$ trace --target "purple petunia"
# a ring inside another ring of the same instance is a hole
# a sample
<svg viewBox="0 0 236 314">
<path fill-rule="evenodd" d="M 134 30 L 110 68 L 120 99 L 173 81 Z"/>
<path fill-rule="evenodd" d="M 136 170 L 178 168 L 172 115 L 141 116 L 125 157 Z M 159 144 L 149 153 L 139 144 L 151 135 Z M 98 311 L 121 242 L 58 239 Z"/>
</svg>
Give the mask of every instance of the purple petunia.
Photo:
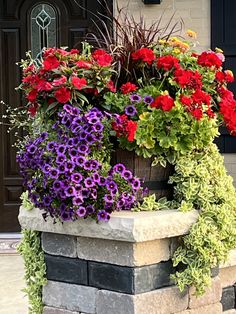
<svg viewBox="0 0 236 314">
<path fill-rule="evenodd" d="M 133 116 L 138 113 L 137 112 L 136 108 L 132 105 L 130 105 L 126 107 L 125 110 L 125 114 L 128 116 Z"/>
<path fill-rule="evenodd" d="M 80 206 L 77 210 L 76 212 L 79 217 L 84 217 L 86 214 L 86 208 L 84 206 Z"/>
<path fill-rule="evenodd" d="M 80 173 L 73 173 L 71 176 L 71 178 L 72 182 L 79 183 L 82 181 L 83 177 Z"/>
<path fill-rule="evenodd" d="M 140 98 L 142 97 L 136 94 L 132 94 L 131 96 L 130 94 L 130 100 L 133 102 L 137 102 L 137 103 L 141 101 L 142 98 Z"/>
<path fill-rule="evenodd" d="M 104 210 L 99 210 L 97 214 L 97 217 L 98 221 L 108 221 L 110 219 L 110 215 Z"/>
<path fill-rule="evenodd" d="M 149 105 L 150 104 L 154 101 L 153 97 L 149 96 L 145 96 L 143 100 L 144 102 L 145 103 Z"/>
</svg>

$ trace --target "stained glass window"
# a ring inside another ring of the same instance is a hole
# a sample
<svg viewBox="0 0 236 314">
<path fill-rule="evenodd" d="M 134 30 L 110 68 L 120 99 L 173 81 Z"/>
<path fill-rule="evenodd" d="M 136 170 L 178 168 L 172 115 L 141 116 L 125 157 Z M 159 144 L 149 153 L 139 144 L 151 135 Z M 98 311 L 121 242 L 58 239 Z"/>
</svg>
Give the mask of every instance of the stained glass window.
<svg viewBox="0 0 236 314">
<path fill-rule="evenodd" d="M 55 9 L 51 6 L 47 4 L 38 4 L 32 9 L 31 16 L 31 49 L 33 58 L 37 58 L 41 52 L 44 47 L 53 47 L 57 46 L 57 18 Z"/>
</svg>

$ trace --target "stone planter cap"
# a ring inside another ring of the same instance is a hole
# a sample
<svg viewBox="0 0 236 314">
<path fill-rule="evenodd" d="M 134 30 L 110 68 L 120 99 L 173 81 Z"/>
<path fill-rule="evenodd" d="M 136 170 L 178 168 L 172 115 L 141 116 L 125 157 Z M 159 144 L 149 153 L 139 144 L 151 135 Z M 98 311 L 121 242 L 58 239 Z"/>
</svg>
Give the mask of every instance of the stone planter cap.
<svg viewBox="0 0 236 314">
<path fill-rule="evenodd" d="M 96 238 L 130 242 L 142 242 L 179 236 L 188 233 L 189 229 L 198 219 L 198 212 L 194 210 L 186 213 L 183 213 L 176 210 L 167 210 L 151 212 L 132 212 L 128 211 L 116 212 L 113 213 L 109 222 L 101 222 L 97 223 L 93 220 L 89 218 L 72 222 L 57 223 L 53 223 L 53 219 L 49 217 L 44 221 L 41 210 L 38 209 L 28 210 L 22 207 L 21 206 L 19 216 L 19 221 L 23 229 L 30 229 L 45 232 L 49 232 L 84 237 Z"/>
</svg>

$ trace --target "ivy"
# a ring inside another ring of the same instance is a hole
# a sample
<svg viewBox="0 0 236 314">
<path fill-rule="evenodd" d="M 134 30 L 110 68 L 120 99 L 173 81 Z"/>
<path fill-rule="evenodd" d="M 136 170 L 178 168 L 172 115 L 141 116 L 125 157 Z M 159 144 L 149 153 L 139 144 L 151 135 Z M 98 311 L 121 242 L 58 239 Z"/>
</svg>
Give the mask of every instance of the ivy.
<svg viewBox="0 0 236 314">
<path fill-rule="evenodd" d="M 28 230 L 22 230 L 23 238 L 18 248 L 19 253 L 21 254 L 24 260 L 25 270 L 25 279 L 27 287 L 23 291 L 27 293 L 30 306 L 29 307 L 29 314 L 42 314 L 43 309 L 42 296 L 42 287 L 47 283 L 46 276 L 46 267 L 44 259 L 44 254 L 41 247 L 40 233 L 36 231 Z"/>
</svg>

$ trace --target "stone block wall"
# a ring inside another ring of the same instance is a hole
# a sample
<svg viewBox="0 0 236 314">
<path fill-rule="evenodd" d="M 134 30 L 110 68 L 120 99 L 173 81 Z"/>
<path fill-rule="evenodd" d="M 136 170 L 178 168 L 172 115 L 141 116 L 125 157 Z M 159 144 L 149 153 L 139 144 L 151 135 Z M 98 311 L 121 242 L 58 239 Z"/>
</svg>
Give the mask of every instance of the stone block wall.
<svg viewBox="0 0 236 314">
<path fill-rule="evenodd" d="M 224 158 L 225 166 L 227 170 L 229 175 L 231 175 L 234 180 L 234 184 L 236 187 L 236 154 L 232 153 L 226 153 L 228 154 L 223 154 Z"/>
<path fill-rule="evenodd" d="M 204 50 L 209 49 L 210 45 L 210 20 L 211 22 L 210 13 L 210 0 L 164 0 L 159 4 L 150 5 L 146 5 L 140 0 L 114 0 L 114 8 L 117 3 L 119 7 L 127 7 L 127 10 L 133 14 L 138 20 L 140 14 L 144 16 L 147 24 L 155 21 L 163 14 L 162 20 L 164 25 L 169 22 L 174 13 L 173 23 L 183 18 L 184 22 L 184 29 L 192 29 L 198 33 L 199 50 Z"/>
<path fill-rule="evenodd" d="M 97 224 L 91 219 L 61 224 L 54 224 L 52 220 L 43 221 L 39 210 L 28 211 L 21 208 L 19 219 L 23 228 L 41 231 L 41 241 L 45 256 L 48 283 L 43 290 L 43 300 L 45 305 L 43 314 L 165 314 L 203 314 L 236 313 L 235 298 L 236 270 L 236 250 L 231 251 L 228 261 L 218 269 L 212 270 L 212 285 L 200 299 L 195 297 L 193 288 L 188 289 L 181 294 L 170 278 L 170 274 L 175 271 L 171 262 L 171 258 L 181 235 L 185 234 L 197 218 L 197 214 L 193 212 L 183 214 L 176 211 L 148 212 L 142 213 L 120 212 L 114 214 L 108 223 Z"/>
</svg>

